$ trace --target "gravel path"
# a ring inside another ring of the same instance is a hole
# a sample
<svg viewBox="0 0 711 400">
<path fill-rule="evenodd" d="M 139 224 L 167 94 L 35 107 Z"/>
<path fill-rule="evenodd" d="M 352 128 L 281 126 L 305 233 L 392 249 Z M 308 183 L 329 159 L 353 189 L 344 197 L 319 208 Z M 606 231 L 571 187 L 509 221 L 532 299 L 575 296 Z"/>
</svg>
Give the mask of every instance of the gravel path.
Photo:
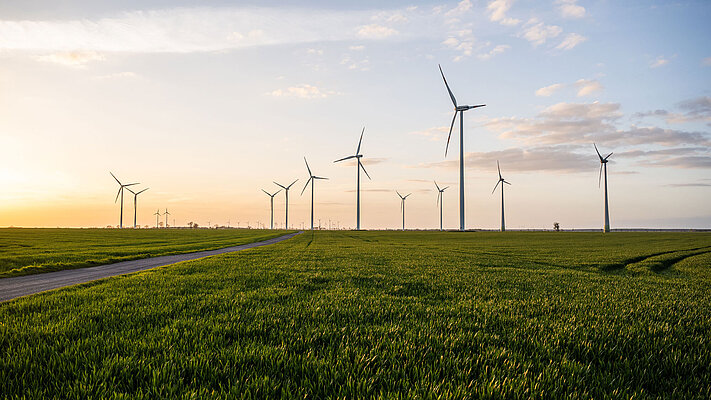
<svg viewBox="0 0 711 400">
<path fill-rule="evenodd" d="M 259 242 L 213 250 L 182 254 L 155 257 L 121 262 L 91 267 L 65 270 L 53 272 L 8 278 L 0 279 L 0 302 L 8 301 L 13 299 L 63 287 L 84 283 L 108 277 L 132 273 L 172 264 L 179 262 L 186 261 L 273 244 L 293 237 L 303 232 L 298 232 Z"/>
</svg>

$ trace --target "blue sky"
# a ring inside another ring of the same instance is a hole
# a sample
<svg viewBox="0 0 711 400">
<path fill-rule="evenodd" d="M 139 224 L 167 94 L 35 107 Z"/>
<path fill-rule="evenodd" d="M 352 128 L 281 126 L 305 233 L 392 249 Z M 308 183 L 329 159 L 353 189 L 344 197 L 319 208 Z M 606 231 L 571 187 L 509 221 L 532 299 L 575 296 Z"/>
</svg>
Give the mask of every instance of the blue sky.
<svg viewBox="0 0 711 400">
<path fill-rule="evenodd" d="M 149 225 L 156 208 L 170 208 L 178 224 L 268 221 L 268 197 L 258 189 L 273 190 L 272 181 L 300 180 L 290 199 L 290 221 L 307 223 L 309 200 L 298 195 L 306 178 L 305 155 L 316 174 L 331 178 L 317 185 L 317 218 L 355 225 L 355 167 L 331 162 L 354 152 L 361 128 L 367 126 L 363 146 L 365 165 L 374 180 L 363 183 L 363 227 L 393 228 L 399 225 L 399 199 L 394 191 L 415 193 L 408 200 L 408 227 L 432 228 L 439 224 L 433 180 L 452 186 L 445 194 L 445 227 L 458 226 L 458 135 L 453 135 L 449 157 L 443 155 L 452 109 L 436 65 L 441 64 L 460 103 L 488 105 L 465 114 L 465 149 L 467 153 L 467 227 L 496 228 L 500 203 L 490 192 L 496 182 L 496 159 L 511 186 L 507 188 L 507 225 L 512 228 L 548 228 L 557 220 L 564 229 L 602 226 L 602 192 L 597 185 L 598 165 L 592 141 L 605 153 L 615 152 L 609 165 L 612 227 L 711 227 L 711 212 L 707 204 L 711 194 L 711 47 L 708 43 L 711 6 L 708 2 L 512 1 L 448 2 L 250 2 L 132 1 L 3 2 L 0 12 L 0 226 L 103 226 L 117 223 L 116 189 L 108 171 L 151 188 L 140 203 L 139 220 Z M 283 222 L 283 196 L 276 197 L 277 218 Z"/>
</svg>

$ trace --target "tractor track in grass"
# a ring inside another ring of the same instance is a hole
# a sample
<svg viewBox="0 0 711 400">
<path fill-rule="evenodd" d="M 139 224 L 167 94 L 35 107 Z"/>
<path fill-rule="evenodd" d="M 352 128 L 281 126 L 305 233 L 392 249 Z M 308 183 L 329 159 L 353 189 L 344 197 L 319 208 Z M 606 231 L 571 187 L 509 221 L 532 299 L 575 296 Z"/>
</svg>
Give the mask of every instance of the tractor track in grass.
<svg viewBox="0 0 711 400">
<path fill-rule="evenodd" d="M 89 282 L 109 277 L 139 272 L 184 261 L 188 261 L 277 243 L 291 238 L 304 232 L 300 231 L 267 240 L 219 249 L 172 255 L 154 257 L 76 269 L 71 269 L 52 272 L 0 279 L 0 303 L 14 299 L 46 291 Z"/>
<path fill-rule="evenodd" d="M 621 269 L 625 269 L 632 265 L 637 264 L 658 256 L 669 254 L 678 253 L 695 252 L 695 253 L 683 255 L 666 260 L 660 261 L 658 266 L 652 268 L 653 271 L 657 272 L 665 270 L 671 267 L 675 264 L 687 258 L 697 255 L 711 252 L 711 246 L 704 246 L 695 248 L 678 250 L 671 250 L 633 257 L 624 260 L 618 263 L 610 264 L 606 265 L 601 268 L 604 271 L 612 271 Z M 696 252 L 699 250 L 703 250 L 704 251 Z"/>
</svg>

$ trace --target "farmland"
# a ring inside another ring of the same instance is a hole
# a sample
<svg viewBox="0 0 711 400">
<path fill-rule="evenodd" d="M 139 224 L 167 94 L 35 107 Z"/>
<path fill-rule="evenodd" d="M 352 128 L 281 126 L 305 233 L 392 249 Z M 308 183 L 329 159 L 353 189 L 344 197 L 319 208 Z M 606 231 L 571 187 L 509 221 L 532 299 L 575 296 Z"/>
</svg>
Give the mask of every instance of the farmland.
<svg viewBox="0 0 711 400">
<path fill-rule="evenodd" d="M 157 398 L 351 398 L 374 397 L 428 398 L 505 397 L 534 398 L 711 398 L 711 234 L 702 233 L 536 233 L 380 232 L 308 232 L 276 245 L 184 263 L 132 275 L 116 277 L 0 304 L 0 393 L 7 398 Z"/>
<path fill-rule="evenodd" d="M 214 249 L 259 241 L 283 235 L 286 231 L 233 229 L 221 230 L 197 229 L 193 230 L 177 229 L 162 230 L 158 229 L 125 230 L 107 229 L 49 229 L 5 228 L 0 230 L 0 278 L 99 265 L 129 260 Z"/>
</svg>

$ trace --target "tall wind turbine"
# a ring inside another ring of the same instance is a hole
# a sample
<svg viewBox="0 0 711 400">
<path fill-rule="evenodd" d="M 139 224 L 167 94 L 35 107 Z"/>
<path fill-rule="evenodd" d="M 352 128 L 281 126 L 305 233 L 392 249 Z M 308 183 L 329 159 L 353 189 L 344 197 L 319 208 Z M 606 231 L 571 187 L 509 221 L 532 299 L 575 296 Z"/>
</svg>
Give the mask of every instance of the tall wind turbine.
<svg viewBox="0 0 711 400">
<path fill-rule="evenodd" d="M 314 182 L 318 179 L 323 180 L 327 180 L 328 178 L 316 176 L 312 173 L 307 162 L 306 158 L 304 156 L 304 160 L 309 174 L 309 178 L 306 183 L 306 184 L 302 190 L 301 194 L 302 196 L 307 186 L 311 183 L 311 230 L 315 229 L 314 228 Z"/>
<path fill-rule="evenodd" d="M 364 156 L 360 153 L 360 149 L 365 128 L 364 126 L 361 134 L 357 149 L 355 155 L 350 156 L 334 161 L 334 163 L 346 160 L 353 158 L 357 158 L 357 219 L 356 230 L 360 230 L 360 170 L 362 169 L 368 178 L 371 179 L 360 160 Z"/>
<path fill-rule="evenodd" d="M 443 187 L 445 188 L 440 188 L 435 181 L 435 185 L 438 191 L 437 203 L 440 207 L 440 231 L 444 230 L 443 229 L 443 193 L 449 186 Z"/>
<path fill-rule="evenodd" d="M 512 185 L 502 177 L 500 169 L 498 159 L 497 161 L 497 168 L 499 176 L 499 180 L 492 191 L 492 195 L 494 193 L 498 185 L 501 184 L 501 226 L 500 231 L 503 232 L 505 231 L 505 227 L 504 206 L 504 184 Z"/>
<path fill-rule="evenodd" d="M 149 189 L 149 188 L 144 189 L 138 192 L 134 192 L 129 188 L 125 188 L 134 195 L 134 229 L 136 228 L 137 224 L 137 196 L 142 193 Z"/>
<path fill-rule="evenodd" d="M 168 217 L 166 216 L 171 215 L 168 211 L 166 207 L 165 213 L 163 214 L 165 217 L 165 228 L 168 228 Z"/>
<path fill-rule="evenodd" d="M 122 184 L 115 176 L 112 172 L 110 172 L 111 176 L 115 179 L 120 186 L 116 197 L 115 202 L 118 200 L 119 196 L 121 197 L 120 216 L 120 225 L 119 223 L 120 228 L 122 228 L 123 214 L 123 191 L 126 187 L 139 184 L 139 183 Z"/>
<path fill-rule="evenodd" d="M 403 196 L 397 191 L 396 192 L 399 197 L 400 197 L 401 201 L 402 222 L 402 229 L 404 232 L 405 228 L 405 199 L 411 195 L 411 193 L 407 195 Z"/>
<path fill-rule="evenodd" d="M 274 210 L 273 206 L 274 196 L 279 193 L 281 189 L 278 190 L 272 194 L 271 194 L 263 189 L 261 190 L 269 196 L 270 196 L 270 207 L 271 205 L 270 211 L 270 229 L 274 229 L 273 226 L 273 216 Z M 239 226 L 239 221 L 238 223 L 238 228 Z"/>
<path fill-rule="evenodd" d="M 155 215 L 156 215 L 156 228 L 160 227 L 159 226 L 159 218 L 162 214 L 160 213 L 159 208 L 156 213 L 152 214 Z"/>
<path fill-rule="evenodd" d="M 455 112 L 451 124 L 445 152 L 445 158 L 447 155 L 449 142 L 450 142 L 452 130 L 458 113 L 460 117 L 460 183 L 459 187 L 460 191 L 460 231 L 465 231 L 465 208 L 464 171 L 464 148 L 463 125 L 463 113 L 468 110 L 485 106 L 484 104 L 469 106 L 471 105 L 458 105 L 456 100 L 447 82 L 440 64 L 439 68 L 448 92 L 454 106 L 454 110 Z"/>
<path fill-rule="evenodd" d="M 290 187 L 298 181 L 298 179 L 297 179 L 287 186 L 284 186 L 274 181 L 275 184 L 279 186 L 283 189 L 285 190 L 286 202 L 286 210 L 285 225 L 285 229 L 289 230 L 288 219 L 288 194 Z"/>
<path fill-rule="evenodd" d="M 603 170 L 604 168 L 604 183 L 605 207 L 604 205 L 605 215 L 604 232 L 610 232 L 609 216 L 608 205 L 608 195 L 607 172 L 607 166 L 608 158 L 613 154 L 612 152 L 605 157 L 600 154 L 595 144 L 594 145 L 595 149 L 599 158 L 601 164 L 600 168 L 599 181 L 599 187 L 601 179 Z"/>
</svg>

